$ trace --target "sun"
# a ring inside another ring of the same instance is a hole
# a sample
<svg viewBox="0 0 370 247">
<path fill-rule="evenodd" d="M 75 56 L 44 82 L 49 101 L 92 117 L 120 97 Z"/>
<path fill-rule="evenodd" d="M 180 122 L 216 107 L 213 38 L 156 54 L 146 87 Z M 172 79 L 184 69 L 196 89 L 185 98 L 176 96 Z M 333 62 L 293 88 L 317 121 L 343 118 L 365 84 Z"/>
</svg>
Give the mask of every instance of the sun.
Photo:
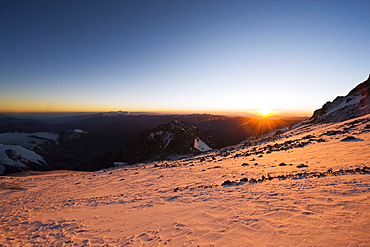
<svg viewBox="0 0 370 247">
<path fill-rule="evenodd" d="M 258 115 L 262 117 L 267 117 L 277 114 L 277 112 L 267 109 L 260 109 L 260 110 L 252 112 L 254 114 Z"/>
</svg>

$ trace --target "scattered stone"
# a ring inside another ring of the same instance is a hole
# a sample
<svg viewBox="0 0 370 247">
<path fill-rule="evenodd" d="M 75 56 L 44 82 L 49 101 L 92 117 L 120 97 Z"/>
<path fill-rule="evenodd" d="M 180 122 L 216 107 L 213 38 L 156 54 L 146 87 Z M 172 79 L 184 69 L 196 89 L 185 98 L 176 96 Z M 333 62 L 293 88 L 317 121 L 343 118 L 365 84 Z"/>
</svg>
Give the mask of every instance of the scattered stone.
<svg viewBox="0 0 370 247">
<path fill-rule="evenodd" d="M 244 163 L 240 166 L 249 166 L 249 164 L 248 163 Z"/>
<path fill-rule="evenodd" d="M 298 165 L 297 164 L 297 168 L 303 168 L 308 167 L 308 165 L 302 164 Z"/>
<path fill-rule="evenodd" d="M 348 136 L 343 139 L 341 141 L 353 140 L 357 139 L 353 136 Z"/>
<path fill-rule="evenodd" d="M 316 136 L 312 135 L 307 135 L 302 138 L 303 139 L 309 139 L 316 138 Z"/>
<path fill-rule="evenodd" d="M 230 185 L 234 185 L 235 183 L 235 182 L 228 180 L 224 181 L 221 185 L 221 186 Z"/>
<path fill-rule="evenodd" d="M 360 139 L 353 136 L 348 136 L 346 137 L 340 141 L 344 142 L 357 141 L 363 141 L 363 139 Z"/>
<path fill-rule="evenodd" d="M 329 136 L 333 135 L 342 134 L 342 131 L 338 130 L 332 130 L 328 131 L 322 135 L 329 135 Z"/>
<path fill-rule="evenodd" d="M 250 179 L 246 178 L 242 178 L 239 182 L 227 180 L 222 183 L 222 185 L 241 185 L 248 182 L 251 183 L 259 183 L 275 179 L 281 180 L 292 179 L 305 179 L 315 177 L 338 176 L 338 175 L 353 174 L 357 173 L 364 174 L 369 174 L 370 172 L 370 167 L 365 166 L 361 168 L 358 167 L 353 169 L 349 169 L 345 170 L 341 169 L 337 171 L 333 171 L 332 169 L 329 169 L 325 172 L 301 172 L 293 174 L 271 176 L 270 174 L 267 174 L 267 177 L 263 176 L 260 176 L 262 177 L 258 179 L 252 178 Z M 303 164 L 296 166 L 299 167 L 308 167 L 308 165 Z M 217 186 L 216 184 L 212 187 Z"/>
<path fill-rule="evenodd" d="M 212 169 L 221 168 L 221 166 L 216 166 L 207 168 L 208 169 Z"/>
<path fill-rule="evenodd" d="M 280 166 L 285 166 L 288 165 L 283 162 L 278 165 Z"/>
</svg>

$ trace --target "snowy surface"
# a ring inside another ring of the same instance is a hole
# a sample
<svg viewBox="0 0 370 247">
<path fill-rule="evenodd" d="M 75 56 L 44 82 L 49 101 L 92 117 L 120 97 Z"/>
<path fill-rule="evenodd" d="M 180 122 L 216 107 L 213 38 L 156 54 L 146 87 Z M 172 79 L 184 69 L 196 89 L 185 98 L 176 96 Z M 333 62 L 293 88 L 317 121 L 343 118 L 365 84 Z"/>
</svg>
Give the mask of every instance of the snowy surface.
<svg viewBox="0 0 370 247">
<path fill-rule="evenodd" d="M 114 162 L 115 167 L 116 166 L 120 166 L 127 165 L 127 163 L 123 162 Z"/>
<path fill-rule="evenodd" d="M 5 167 L 4 165 L 25 168 L 27 163 L 32 162 L 43 166 L 45 165 L 45 161 L 41 156 L 33 151 L 37 149 L 41 149 L 40 145 L 45 144 L 53 143 L 58 144 L 58 136 L 60 135 L 48 132 L 24 133 L 15 133 L 4 133 L 0 134 L 0 174 L 3 174 Z M 10 149 L 13 154 L 11 159 L 7 153 Z"/>
<path fill-rule="evenodd" d="M 331 113 L 349 105 L 358 104 L 359 104 L 361 100 L 365 98 L 367 96 L 356 95 L 358 96 L 352 97 L 354 96 L 350 96 L 339 98 L 335 101 L 332 104 L 330 108 L 327 113 Z M 349 100 L 348 102 L 346 101 Z"/>
<path fill-rule="evenodd" d="M 83 134 L 87 133 L 87 132 L 81 129 L 74 129 L 74 132 L 78 134 Z"/>
<path fill-rule="evenodd" d="M 163 149 L 164 149 L 170 144 L 173 139 L 173 133 L 167 132 L 165 132 L 163 138 L 164 144 L 162 148 Z"/>
<path fill-rule="evenodd" d="M 105 117 L 115 117 L 119 116 L 130 115 L 128 114 L 132 115 L 131 113 L 122 111 L 112 111 L 114 112 L 109 112 L 101 113 L 100 115 L 104 116 Z"/>
<path fill-rule="evenodd" d="M 25 166 L 21 161 L 22 159 L 25 160 L 41 164 L 40 162 L 45 163 L 45 160 L 39 155 L 32 151 L 17 145 L 7 145 L 1 144 L 0 147 L 0 164 L 19 167 L 25 167 Z M 12 160 L 6 153 L 7 150 L 12 150 L 17 158 L 16 160 Z"/>
<path fill-rule="evenodd" d="M 115 168 L 94 172 L 80 172 L 64 171 L 40 172 L 0 178 L 0 246 L 234 246 L 368 246 L 370 242 L 370 173 L 364 167 L 369 166 L 370 156 L 370 114 L 361 118 L 340 123 L 320 125 L 302 125 L 276 139 L 268 139 L 257 141 L 250 145 L 245 144 L 212 151 L 203 155 L 181 160 L 160 162 Z M 344 142 L 340 140 L 352 135 L 361 141 Z M 274 179 L 261 179 L 269 177 Z"/>
<path fill-rule="evenodd" d="M 211 148 L 199 138 L 195 138 L 197 139 L 194 139 L 194 148 L 195 148 L 200 151 L 203 152 L 210 151 L 213 149 Z"/>
<path fill-rule="evenodd" d="M 3 144 L 8 144 L 19 145 L 25 148 L 32 149 L 39 145 L 50 141 L 55 143 L 58 144 L 58 138 L 59 136 L 60 135 L 48 132 L 25 133 L 19 133 L 15 132 L 17 133 L 1 133 L 0 136 L 0 143 Z"/>
</svg>

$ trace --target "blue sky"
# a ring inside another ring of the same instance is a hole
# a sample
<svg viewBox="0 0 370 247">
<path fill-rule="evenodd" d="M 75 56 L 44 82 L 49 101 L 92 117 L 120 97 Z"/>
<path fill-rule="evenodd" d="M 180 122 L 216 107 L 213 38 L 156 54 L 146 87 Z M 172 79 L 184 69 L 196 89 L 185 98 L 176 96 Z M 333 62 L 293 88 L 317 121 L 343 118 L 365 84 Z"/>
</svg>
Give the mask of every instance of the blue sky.
<svg viewBox="0 0 370 247">
<path fill-rule="evenodd" d="M 370 61 L 368 57 L 370 49 L 370 1 L 291 1 L 285 0 L 261 1 L 182 1 L 178 0 L 164 1 L 104 1 L 88 0 L 33 1 L 1 0 L 0 8 L 0 111 L 108 111 L 121 110 L 136 111 L 239 112 L 258 111 L 262 109 L 284 112 L 311 112 L 338 95 L 345 95 L 355 86 L 366 79 L 370 71 Z"/>
</svg>

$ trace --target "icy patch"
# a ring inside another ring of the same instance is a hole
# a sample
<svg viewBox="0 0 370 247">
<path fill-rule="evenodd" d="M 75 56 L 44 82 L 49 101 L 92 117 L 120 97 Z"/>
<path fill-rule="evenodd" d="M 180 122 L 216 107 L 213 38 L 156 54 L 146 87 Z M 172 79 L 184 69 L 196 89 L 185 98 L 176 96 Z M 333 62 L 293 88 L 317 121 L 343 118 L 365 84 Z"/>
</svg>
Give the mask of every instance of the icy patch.
<svg viewBox="0 0 370 247">
<path fill-rule="evenodd" d="M 81 129 L 76 129 L 75 128 L 74 133 L 80 134 L 84 134 L 87 133 L 87 132 Z"/>
<path fill-rule="evenodd" d="M 165 132 L 166 135 L 163 139 L 165 143 L 164 147 L 163 148 L 163 149 L 166 148 L 173 139 L 173 134 L 168 132 Z M 160 132 L 162 132 L 161 130 Z"/>
<path fill-rule="evenodd" d="M 152 139 L 156 136 L 162 136 L 164 133 L 164 131 L 158 131 L 154 133 L 153 132 L 149 134 L 148 138 L 151 139 Z M 168 134 L 167 131 L 166 134 Z"/>
<path fill-rule="evenodd" d="M 22 160 L 24 160 L 40 164 L 41 166 L 41 163 L 45 163 L 45 160 L 39 155 L 32 151 L 17 145 L 1 145 L 0 148 L 0 163 L 4 165 L 6 165 L 18 167 L 27 167 L 23 164 Z"/>
<path fill-rule="evenodd" d="M 203 152 L 210 151 L 213 149 L 211 148 L 199 138 L 196 138 L 194 141 L 194 148 L 196 148 L 198 150 Z"/>
<path fill-rule="evenodd" d="M 154 133 L 150 133 L 149 135 L 149 139 L 153 139 L 154 137 Z"/>
<path fill-rule="evenodd" d="M 129 163 L 121 162 L 114 162 L 114 166 L 123 166 L 128 164 Z"/>
<path fill-rule="evenodd" d="M 48 132 L 35 132 L 37 133 L 32 133 L 28 135 L 31 136 L 32 138 L 32 136 L 41 138 L 54 141 L 57 142 L 59 135 L 57 134 L 52 133 Z"/>
<path fill-rule="evenodd" d="M 25 133 L 19 133 L 15 132 L 17 133 L 4 133 L 0 134 L 0 143 L 2 144 L 13 145 L 17 145 L 30 149 L 32 149 L 39 145 L 43 144 L 46 142 L 54 142 L 59 145 L 58 141 L 59 135 L 57 134 L 47 132 Z"/>
</svg>

